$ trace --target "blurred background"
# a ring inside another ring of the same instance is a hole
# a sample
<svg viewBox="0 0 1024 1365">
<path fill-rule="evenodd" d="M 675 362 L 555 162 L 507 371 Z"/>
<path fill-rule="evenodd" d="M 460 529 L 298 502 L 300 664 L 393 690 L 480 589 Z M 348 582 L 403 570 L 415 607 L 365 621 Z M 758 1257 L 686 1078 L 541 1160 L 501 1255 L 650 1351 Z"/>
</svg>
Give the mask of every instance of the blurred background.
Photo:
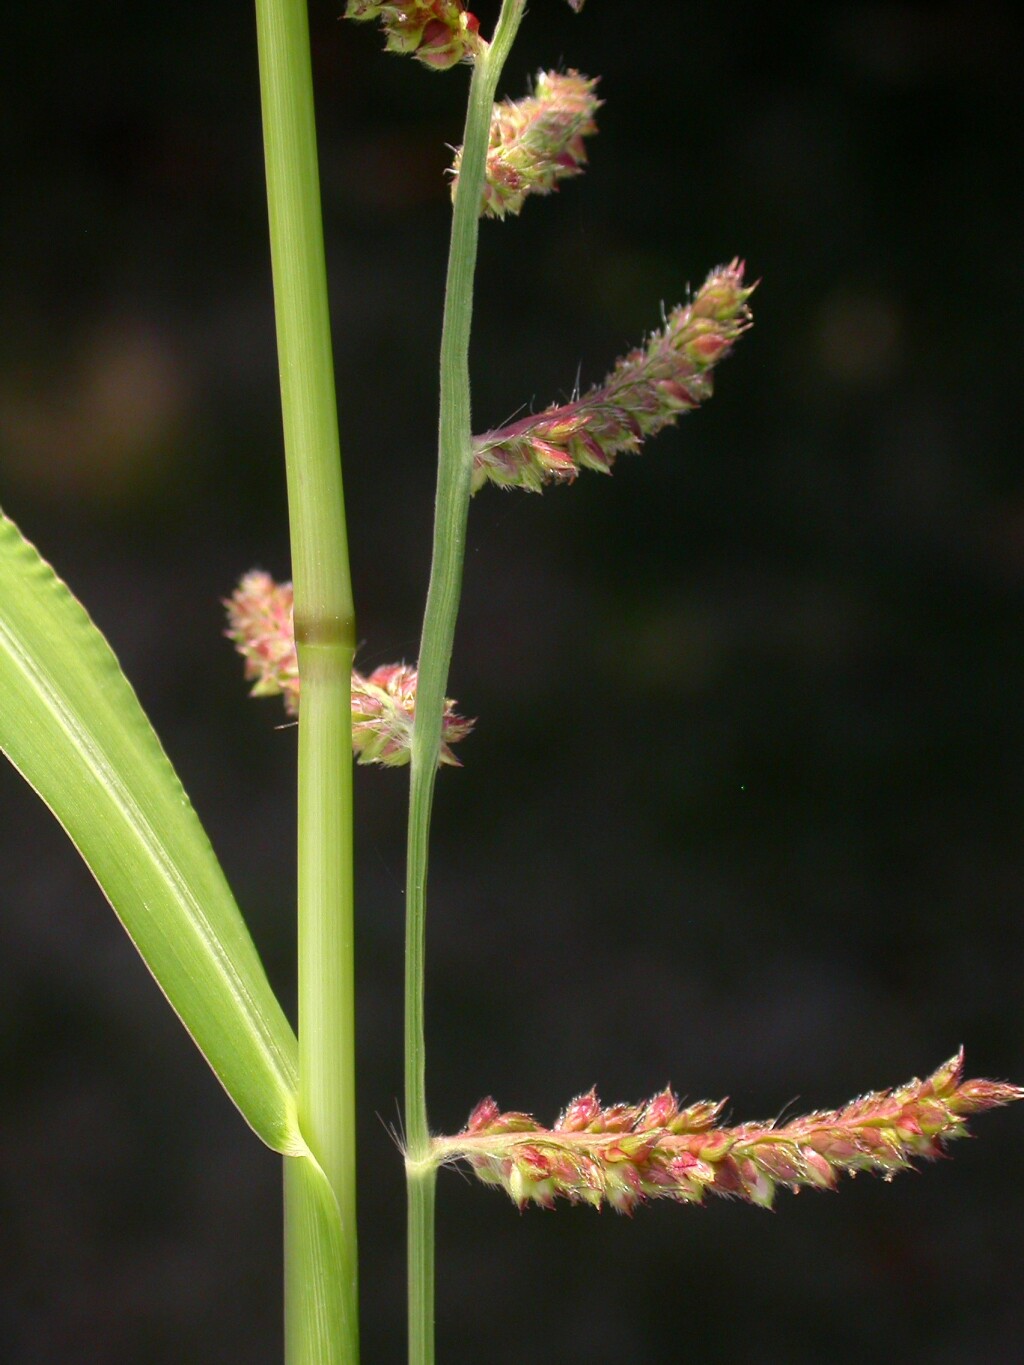
<svg viewBox="0 0 1024 1365">
<path fill-rule="evenodd" d="M 484 430 L 596 380 L 713 266 L 741 254 L 758 286 L 754 328 L 720 371 L 715 400 L 614 470 L 535 497 L 484 489 L 471 508 L 466 587 L 450 691 L 480 724 L 438 786 L 428 941 L 431 1122 L 452 1132 L 484 1093 L 546 1119 L 595 1082 L 605 1100 L 639 1099 L 670 1083 L 688 1098 L 729 1096 L 736 1120 L 825 1105 L 926 1072 L 964 1043 L 971 1074 L 1024 1080 L 1022 885 L 1024 515 L 1019 85 L 1022 27 L 1000 3 L 743 7 L 667 0 L 631 5 L 534 0 L 501 90 L 517 96 L 542 64 L 599 73 L 605 102 L 587 176 L 482 233 L 474 346 L 474 424 Z M 292 1002 L 294 737 L 276 702 L 248 702 L 219 603 L 250 566 L 289 576 L 253 20 L 245 5 L 13 6 L 5 21 L 0 219 L 0 502 L 76 591 L 112 642 L 211 833 L 276 987 Z M 14 1365 L 57 1361 L 272 1363 L 281 1358 L 279 1165 L 241 1123 L 159 995 L 83 866 L 36 797 L 0 768 L 0 1357 Z M 865 1179 L 833 1196 L 781 1197 L 774 1215 L 739 1205 L 645 1208 L 630 1221 L 581 1209 L 517 1214 L 501 1195 L 444 1173 L 439 1200 L 438 1347 L 443 1362 L 651 1361 L 681 1352 L 708 1361 L 1016 1360 L 1024 1327 L 1020 1112 L 983 1117 L 950 1163 L 888 1185 Z M 441 298 L 448 220 L 446 144 L 458 143 L 467 78 L 383 55 L 376 26 L 339 23 L 340 1 L 311 5 L 328 256 L 362 667 L 415 656 L 428 562 Z M 403 1359 L 404 1199 L 399 1153 L 404 773 L 358 771 L 362 1284 L 366 1362 Z"/>
</svg>

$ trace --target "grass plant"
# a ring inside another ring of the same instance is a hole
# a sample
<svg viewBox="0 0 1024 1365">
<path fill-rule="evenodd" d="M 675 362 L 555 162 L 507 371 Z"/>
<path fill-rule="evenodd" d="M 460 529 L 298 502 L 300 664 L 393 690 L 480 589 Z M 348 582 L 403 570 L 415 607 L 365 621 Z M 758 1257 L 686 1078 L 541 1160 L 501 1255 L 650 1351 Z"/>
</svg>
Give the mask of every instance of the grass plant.
<svg viewBox="0 0 1024 1365">
<path fill-rule="evenodd" d="M 438 462 L 432 554 L 417 664 L 355 671 L 356 607 L 349 566 L 323 240 L 308 28 L 304 0 L 257 0 L 260 82 L 293 575 L 289 585 L 249 572 L 228 603 L 230 631 L 256 695 L 281 695 L 298 722 L 298 1020 L 294 1031 L 268 982 L 240 911 L 205 834 L 114 655 L 82 607 L 11 521 L 0 521 L 0 746 L 64 826 L 180 1019 L 256 1135 L 283 1158 L 285 1174 L 285 1337 L 290 1365 L 355 1365 L 359 1349 L 351 761 L 410 766 L 406 882 L 404 1156 L 407 1183 L 409 1361 L 434 1361 L 434 1212 L 438 1171 L 458 1161 L 521 1206 L 569 1201 L 631 1212 L 650 1199 L 699 1204 L 709 1192 L 770 1206 L 779 1187 L 832 1188 L 841 1173 L 894 1174 L 964 1133 L 967 1116 L 1024 1097 L 1012 1084 L 964 1079 L 961 1053 L 926 1078 L 786 1122 L 723 1124 L 718 1103 L 683 1104 L 669 1089 L 642 1104 L 602 1105 L 593 1090 L 569 1102 L 552 1127 L 483 1099 L 459 1134 L 437 1135 L 428 1121 L 424 1004 L 429 847 L 435 780 L 473 726 L 447 695 L 472 496 L 489 485 L 532 492 L 612 467 L 711 395 L 713 372 L 751 325 L 751 285 L 738 258 L 718 268 L 598 384 L 483 434 L 473 434 L 469 357 L 480 219 L 511 217 L 583 171 L 600 104 L 597 80 L 575 71 L 543 71 L 522 100 L 497 99 L 502 70 L 524 17 L 525 0 L 505 0 L 490 38 L 460 0 L 348 1 L 347 18 L 380 22 L 388 48 L 442 72 L 471 68 L 465 130 L 452 164 L 453 205 L 440 359 Z"/>
</svg>

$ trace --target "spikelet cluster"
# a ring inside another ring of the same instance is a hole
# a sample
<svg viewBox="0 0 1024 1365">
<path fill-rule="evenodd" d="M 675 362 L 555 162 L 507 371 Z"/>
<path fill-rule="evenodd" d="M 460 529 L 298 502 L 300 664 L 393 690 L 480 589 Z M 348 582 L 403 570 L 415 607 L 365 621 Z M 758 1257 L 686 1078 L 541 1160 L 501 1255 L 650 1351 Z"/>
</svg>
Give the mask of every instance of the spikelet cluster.
<svg viewBox="0 0 1024 1365">
<path fill-rule="evenodd" d="M 385 50 L 401 54 L 409 54 L 432 69 L 445 70 L 464 60 L 472 60 L 482 46 L 478 19 L 464 7 L 460 0 L 405 0 L 401 3 L 379 3 L 375 0 L 348 0 L 344 16 L 360 22 L 379 18 L 386 37 Z"/>
<path fill-rule="evenodd" d="M 571 482 L 583 467 L 608 474 L 618 453 L 638 452 L 643 442 L 712 395 L 712 368 L 729 353 L 736 340 L 752 323 L 747 302 L 755 286 L 743 285 L 743 263 L 736 260 L 712 272 L 690 303 L 673 309 L 664 326 L 639 347 L 620 359 L 606 379 L 570 403 L 550 406 L 543 411 L 474 438 L 473 489 L 477 490 L 486 482 L 538 492 L 549 482 Z"/>
<path fill-rule="evenodd" d="M 403 663 L 383 665 L 365 677 L 354 671 L 352 677 L 352 715 L 353 749 L 360 764 L 377 762 L 388 766 L 401 766 L 409 761 L 416 700 L 418 676 L 416 669 Z M 445 698 L 439 760 L 441 764 L 460 766 L 450 747 L 472 731 L 474 722 L 458 715 L 453 700 Z"/>
<path fill-rule="evenodd" d="M 518 215 L 528 194 L 546 195 L 556 190 L 560 181 L 581 173 L 587 159 L 584 139 L 597 131 L 594 115 L 602 103 L 595 95 L 597 81 L 572 70 L 565 73 L 539 71 L 531 97 L 494 104 L 491 120 L 481 215 L 502 218 L 507 214 Z M 455 153 L 451 174 L 453 198 L 457 187 L 462 155 L 461 147 Z"/>
<path fill-rule="evenodd" d="M 253 570 L 243 576 L 229 599 L 223 602 L 228 618 L 228 627 L 225 632 L 243 658 L 245 679 L 253 683 L 249 694 L 254 697 L 282 695 L 287 715 L 297 716 L 300 686 L 293 622 L 293 588 L 291 583 L 278 583 L 266 572 Z"/>
<path fill-rule="evenodd" d="M 288 715 L 298 715 L 300 692 L 299 672 L 293 625 L 293 591 L 291 583 L 277 583 L 263 571 L 251 571 L 242 578 L 231 598 L 225 601 L 229 624 L 225 633 L 244 659 L 245 678 L 253 682 L 250 696 L 282 696 Z M 403 663 L 383 665 L 366 676 L 353 669 L 351 688 L 353 750 L 358 763 L 400 766 L 409 761 L 417 685 L 417 669 Z M 457 715 L 453 701 L 445 699 L 440 763 L 459 765 L 449 746 L 469 734 L 474 722 Z"/>
<path fill-rule="evenodd" d="M 870 1093 L 838 1110 L 817 1112 L 783 1123 L 749 1123 L 727 1127 L 716 1126 L 725 1102 L 701 1102 L 684 1108 L 669 1089 L 640 1106 L 618 1105 L 603 1108 L 594 1090 L 574 1100 L 550 1130 L 522 1113 L 501 1113 L 492 1098 L 481 1101 L 458 1136 L 434 1139 L 438 1161 L 466 1160 L 482 1181 L 502 1186 L 521 1208 L 533 1202 L 548 1208 L 559 1198 L 630 1213 L 644 1200 L 664 1198 L 699 1205 L 708 1193 L 739 1198 L 770 1208 L 778 1187 L 832 1189 L 842 1173 L 875 1172 L 888 1179 L 917 1160 L 939 1157 L 945 1142 L 966 1134 L 966 1116 L 1024 1098 L 1021 1087 L 983 1080 L 963 1080 L 962 1050 L 924 1081 L 916 1079 L 896 1089 Z"/>
</svg>

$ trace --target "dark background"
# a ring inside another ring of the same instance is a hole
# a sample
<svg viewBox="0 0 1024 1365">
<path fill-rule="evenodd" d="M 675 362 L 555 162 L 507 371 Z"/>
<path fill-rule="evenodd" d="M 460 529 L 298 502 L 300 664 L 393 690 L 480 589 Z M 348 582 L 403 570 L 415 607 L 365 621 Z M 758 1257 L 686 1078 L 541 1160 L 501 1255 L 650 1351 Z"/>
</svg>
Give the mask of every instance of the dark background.
<svg viewBox="0 0 1024 1365">
<path fill-rule="evenodd" d="M 639 1099 L 670 1082 L 689 1098 L 729 1094 L 735 1119 L 826 1104 L 930 1070 L 964 1042 L 971 1073 L 1023 1079 L 1021 881 L 1024 490 L 1021 462 L 1019 29 L 1001 4 L 779 6 L 591 1 L 578 19 L 558 0 L 535 0 L 502 87 L 514 96 L 542 63 L 601 73 L 604 107 L 587 177 L 482 233 L 473 358 L 478 429 L 596 379 L 712 266 L 740 253 L 759 285 L 754 329 L 723 368 L 713 403 L 615 469 L 537 498 L 485 489 L 472 506 L 465 594 L 450 689 L 480 726 L 438 788 L 428 936 L 431 1122 L 452 1132 L 483 1093 L 546 1118 L 595 1081 L 606 1100 Z M 218 601 L 250 565 L 289 574 L 252 16 L 245 5 L 13 6 L 5 18 L 0 216 L 0 501 L 80 595 L 120 655 L 213 837 L 275 984 L 291 1000 L 294 736 L 274 702 L 247 702 Z M 0 769 L 0 1357 L 17 1365 L 45 1362 L 275 1362 L 281 1356 L 279 1163 L 251 1137 L 173 1018 L 75 854 L 35 797 Z M 781 1197 L 775 1214 L 721 1202 L 700 1211 L 655 1205 L 626 1220 L 581 1209 L 517 1214 L 502 1196 L 445 1173 L 439 1198 L 439 1360 L 750 1361 L 1011 1361 L 1022 1349 L 1020 1113 L 984 1117 L 950 1163 L 888 1185 L 865 1179 L 833 1196 Z M 314 0 L 312 23 L 346 484 L 363 666 L 415 655 L 427 565 L 441 296 L 448 216 L 445 144 L 459 141 L 466 71 L 441 76 L 381 53 L 379 33 Z M 400 1089 L 404 773 L 358 772 L 361 1231 L 365 1361 L 404 1358 L 402 1165 L 391 1139 Z"/>
</svg>

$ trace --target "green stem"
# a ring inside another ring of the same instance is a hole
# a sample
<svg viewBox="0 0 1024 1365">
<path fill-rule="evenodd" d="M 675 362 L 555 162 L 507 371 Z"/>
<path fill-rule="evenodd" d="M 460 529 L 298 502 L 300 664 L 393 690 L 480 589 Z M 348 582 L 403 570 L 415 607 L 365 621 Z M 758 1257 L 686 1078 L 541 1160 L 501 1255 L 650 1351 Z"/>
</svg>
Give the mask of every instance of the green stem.
<svg viewBox="0 0 1024 1365">
<path fill-rule="evenodd" d="M 349 573 L 322 230 L 306 0 L 256 0 L 266 172 L 293 568 L 295 633 L 302 687 L 298 747 L 298 915 L 299 1119 L 306 1140 L 334 1192 L 340 1220 L 340 1264 L 334 1277 L 315 1274 L 309 1238 L 297 1236 L 296 1228 L 314 1224 L 304 1182 L 286 1179 L 286 1335 L 290 1365 L 354 1365 L 358 1358 L 352 904 L 352 782 L 350 682 L 355 643 L 354 607 Z M 343 1322 L 340 1335 L 327 1324 Z"/>
<path fill-rule="evenodd" d="M 416 715 L 412 740 L 407 856 L 405 998 L 405 1106 L 408 1190 L 409 1365 L 431 1365 L 434 1360 L 433 1301 L 434 1263 L 434 1187 L 437 1175 L 431 1156 L 425 1085 L 424 987 L 426 890 L 431 809 L 442 735 L 443 707 L 460 596 L 472 470 L 469 350 L 479 217 L 491 115 L 497 83 L 523 15 L 526 0 L 504 0 L 492 41 L 477 57 L 471 81 L 460 172 L 452 220 L 440 362 L 439 455 L 432 558 L 419 655 Z"/>
<path fill-rule="evenodd" d="M 434 1330 L 435 1245 L 434 1232 L 436 1182 L 437 1172 L 432 1162 L 418 1167 L 407 1166 L 408 1252 L 408 1352 L 410 1365 L 432 1365 L 435 1359 Z"/>
</svg>

